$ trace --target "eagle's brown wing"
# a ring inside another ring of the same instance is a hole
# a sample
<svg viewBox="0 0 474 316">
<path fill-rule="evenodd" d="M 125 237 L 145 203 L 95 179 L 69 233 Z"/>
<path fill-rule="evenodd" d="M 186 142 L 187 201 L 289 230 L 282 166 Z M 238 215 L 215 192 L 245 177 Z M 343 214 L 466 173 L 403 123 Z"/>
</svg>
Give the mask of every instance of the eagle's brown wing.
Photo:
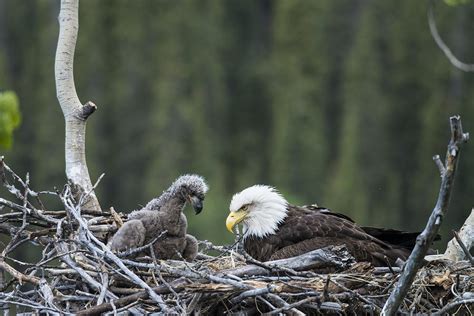
<svg viewBox="0 0 474 316">
<path fill-rule="evenodd" d="M 370 235 L 386 243 L 406 248 L 410 250 L 415 246 L 417 236 L 422 232 L 409 232 L 388 228 L 369 227 L 361 226 L 360 228 L 365 232 Z M 353 219 L 348 216 L 344 214 L 334 212 L 326 208 L 313 205 L 306 205 L 301 207 L 310 210 L 345 219 L 353 223 L 356 223 Z M 437 235 L 434 241 L 440 240 L 441 236 Z"/>
<path fill-rule="evenodd" d="M 314 205 L 304 205 L 306 206 L 302 206 L 301 208 L 316 212 L 319 212 L 333 216 L 345 219 L 353 223 L 355 223 L 355 221 L 353 219 L 346 215 L 341 213 L 333 212 L 332 210 Z"/>
<path fill-rule="evenodd" d="M 387 260 L 392 264 L 398 257 L 405 259 L 410 252 L 406 249 L 390 245 L 368 234 L 349 219 L 322 211 L 302 207 L 288 206 L 288 215 L 275 234 L 262 238 L 251 237 L 246 239 L 245 248 L 250 255 L 259 260 L 279 259 L 302 254 L 312 250 L 332 245 L 346 245 L 350 253 L 359 261 L 369 261 L 377 265 L 386 265 Z"/>
</svg>

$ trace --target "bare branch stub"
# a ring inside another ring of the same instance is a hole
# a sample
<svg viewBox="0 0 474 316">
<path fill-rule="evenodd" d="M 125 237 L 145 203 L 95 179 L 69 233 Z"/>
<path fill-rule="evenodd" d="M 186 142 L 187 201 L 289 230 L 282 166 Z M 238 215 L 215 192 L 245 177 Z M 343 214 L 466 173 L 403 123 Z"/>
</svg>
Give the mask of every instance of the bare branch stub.
<svg viewBox="0 0 474 316">
<path fill-rule="evenodd" d="M 94 113 L 97 109 L 97 107 L 93 102 L 89 101 L 88 102 L 79 108 L 75 116 L 79 119 L 83 121 L 86 121 L 90 115 Z"/>
<path fill-rule="evenodd" d="M 426 226 L 422 233 L 418 237 L 415 246 L 395 287 L 385 304 L 382 311 L 382 315 L 393 315 L 397 312 L 400 305 L 407 293 L 415 277 L 417 272 L 423 264 L 423 260 L 439 229 L 443 218 L 448 210 L 449 203 L 454 182 L 454 178 L 459 156 L 460 148 L 461 144 L 468 140 L 469 134 L 463 132 L 460 116 L 450 116 L 451 138 L 447 150 L 444 168 L 445 168 L 441 183 L 440 190 L 437 201 Z"/>
<path fill-rule="evenodd" d="M 446 172 L 445 167 L 441 160 L 439 155 L 435 155 L 434 157 L 433 155 L 433 160 L 437 166 L 439 170 L 440 174 L 440 177 L 443 177 L 445 173 Z"/>
<path fill-rule="evenodd" d="M 454 116 L 450 117 L 451 137 L 450 143 L 448 147 L 448 149 L 459 149 L 454 146 L 459 146 L 459 145 L 468 141 L 469 139 L 469 133 L 467 133 L 463 132 L 461 119 L 459 115 Z"/>
</svg>

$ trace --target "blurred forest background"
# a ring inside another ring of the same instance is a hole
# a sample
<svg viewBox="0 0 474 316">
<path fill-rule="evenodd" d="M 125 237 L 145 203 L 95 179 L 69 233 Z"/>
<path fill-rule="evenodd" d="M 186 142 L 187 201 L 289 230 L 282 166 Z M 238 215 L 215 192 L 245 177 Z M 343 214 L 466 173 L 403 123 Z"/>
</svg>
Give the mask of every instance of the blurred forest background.
<svg viewBox="0 0 474 316">
<path fill-rule="evenodd" d="M 461 114 L 466 131 L 474 132 L 474 75 L 455 70 L 433 41 L 427 25 L 427 1 L 326 0 L 322 1 L 221 0 L 180 1 L 82 0 L 80 4 L 80 27 L 75 63 L 76 86 L 81 102 L 94 101 L 100 109 L 89 119 L 87 134 L 87 157 L 93 183 L 103 171 L 105 176 L 98 189 L 98 196 L 102 206 L 126 212 L 137 208 L 162 192 L 181 173 L 199 173 L 207 179 L 211 188 L 200 216 L 187 212 L 191 232 L 199 238 L 225 244 L 233 239 L 224 224 L 232 194 L 258 182 L 276 186 L 294 204 L 316 203 L 351 216 L 359 223 L 412 230 L 422 229 L 435 203 L 439 187 L 439 173 L 431 157 L 436 154 L 444 155 L 449 137 L 449 115 Z M 0 91 L 14 90 L 19 98 L 22 121 L 14 135 L 14 142 L 10 149 L 2 149 L 8 164 L 22 176 L 29 172 L 35 190 L 49 190 L 64 185 L 64 122 L 55 94 L 54 59 L 58 33 L 59 1 L 32 1 L 0 0 Z M 474 61 L 474 3 L 452 7 L 437 1 L 436 18 L 440 33 L 457 56 L 466 61 Z M 471 142 L 463 150 L 450 211 L 443 227 L 446 239 L 461 225 L 473 205 L 474 179 L 474 147 Z M 51 203 L 50 209 L 61 208 L 59 204 Z"/>
</svg>

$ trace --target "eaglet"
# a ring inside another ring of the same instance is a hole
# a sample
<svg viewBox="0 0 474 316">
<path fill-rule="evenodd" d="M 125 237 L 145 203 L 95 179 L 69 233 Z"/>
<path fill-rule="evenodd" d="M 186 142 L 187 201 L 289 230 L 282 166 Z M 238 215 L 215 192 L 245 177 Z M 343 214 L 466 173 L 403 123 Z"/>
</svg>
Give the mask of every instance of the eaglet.
<svg viewBox="0 0 474 316">
<path fill-rule="evenodd" d="M 128 217 L 129 220 L 118 230 L 108 244 L 113 251 L 123 251 L 139 247 L 147 244 L 159 237 L 153 246 L 155 256 L 160 259 L 180 259 L 181 257 L 189 261 L 193 260 L 197 254 L 198 250 L 198 246 L 196 238 L 191 235 L 187 234 L 187 220 L 183 210 L 187 202 L 191 204 L 196 214 L 200 213 L 203 207 L 203 201 L 208 188 L 203 178 L 197 175 L 183 175 L 174 181 L 170 187 L 159 197 L 152 200 L 142 209 L 132 212 Z"/>
</svg>

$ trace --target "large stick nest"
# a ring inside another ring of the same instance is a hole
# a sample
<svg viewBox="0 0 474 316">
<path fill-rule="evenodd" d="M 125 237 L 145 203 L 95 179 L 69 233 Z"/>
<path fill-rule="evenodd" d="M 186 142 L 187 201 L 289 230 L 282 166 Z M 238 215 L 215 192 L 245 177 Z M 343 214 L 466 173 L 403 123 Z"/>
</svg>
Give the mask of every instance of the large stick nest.
<svg viewBox="0 0 474 316">
<path fill-rule="evenodd" d="M 401 269 L 397 267 L 376 268 L 367 263 L 355 263 L 344 247 L 325 248 L 294 259 L 262 263 L 254 260 L 240 250 L 237 243 L 233 246 L 216 246 L 206 241 L 200 241 L 200 252 L 195 262 L 160 260 L 153 257 L 134 257 L 129 254 L 113 254 L 106 245 L 106 241 L 126 217 L 112 210 L 98 215 L 80 209 L 87 198 L 87 191 L 78 198 L 71 185 L 66 185 L 61 192 L 36 192 L 30 189 L 28 178 L 24 181 L 2 163 L 2 177 L 5 187 L 19 200 L 15 202 L 0 198 L 3 209 L 0 215 L 0 233 L 9 237 L 0 257 L 0 308 L 16 308 L 17 312 L 45 312 L 65 314 L 88 314 L 115 313 L 126 310 L 138 314 L 158 312 L 182 314 L 189 313 L 222 314 L 243 312 L 249 314 L 269 313 L 316 314 L 379 313 L 398 278 Z M 467 262 L 444 261 L 429 262 L 419 271 L 408 295 L 404 298 L 401 310 L 408 313 L 461 313 L 473 311 L 474 293 L 474 268 Z M 12 256 L 13 251 L 25 243 L 39 247 L 42 255 L 38 262 L 22 262 Z M 47 211 L 41 199 L 46 194 L 61 200 L 65 210 Z"/>
</svg>

